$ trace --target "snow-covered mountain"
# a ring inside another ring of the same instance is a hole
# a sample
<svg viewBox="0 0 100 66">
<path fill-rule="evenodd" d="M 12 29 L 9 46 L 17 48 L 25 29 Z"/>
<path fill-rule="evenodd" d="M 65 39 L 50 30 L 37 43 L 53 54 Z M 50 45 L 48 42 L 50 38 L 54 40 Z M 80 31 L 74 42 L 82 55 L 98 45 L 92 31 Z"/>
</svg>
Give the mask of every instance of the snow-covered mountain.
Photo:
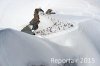
<svg viewBox="0 0 100 66">
<path fill-rule="evenodd" d="M 56 64 L 50 63 L 51 58 L 63 59 L 67 58 L 76 59 L 80 60 L 76 63 L 71 65 L 71 64 L 64 65 L 67 66 L 99 66 L 100 64 L 100 39 L 100 16 L 98 0 L 73 0 L 0 0 L 0 66 L 64 66 L 63 64 Z M 29 24 L 29 22 L 33 17 L 33 12 L 36 7 L 41 7 L 45 12 L 48 8 L 52 8 L 56 13 L 57 14 L 49 15 L 39 15 L 40 17 L 40 21 L 38 30 L 35 31 L 36 35 L 35 36 L 27 34 L 19 31 L 24 27 Z M 80 63 L 81 58 L 82 60 L 83 58 L 83 63 Z M 10 29 L 4 29 L 6 28 L 12 28 Z"/>
</svg>

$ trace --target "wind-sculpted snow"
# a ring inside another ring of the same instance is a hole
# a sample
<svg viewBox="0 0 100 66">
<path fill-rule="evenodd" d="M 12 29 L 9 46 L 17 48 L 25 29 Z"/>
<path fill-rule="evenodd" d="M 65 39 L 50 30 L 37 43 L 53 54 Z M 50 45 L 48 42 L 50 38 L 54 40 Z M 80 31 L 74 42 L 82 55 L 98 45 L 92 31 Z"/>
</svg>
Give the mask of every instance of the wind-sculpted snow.
<svg viewBox="0 0 100 66">
<path fill-rule="evenodd" d="M 79 29 L 83 31 L 86 35 L 88 38 L 89 36 L 89 38 L 94 44 L 94 45 L 100 54 L 100 21 L 96 19 L 90 19 L 81 23 L 79 23 L 79 27 L 80 25 Z"/>
<path fill-rule="evenodd" d="M 40 65 L 49 66 L 58 66 L 58 65 L 54 63 L 55 64 L 51 63 L 51 58 L 58 58 L 56 59 L 63 58 L 73 58 L 78 54 L 76 54 L 69 48 L 61 46 L 58 45 L 45 39 L 41 39 L 35 36 L 30 35 L 25 33 L 16 31 L 15 30 L 7 29 L 3 29 L 5 30 L 0 30 L 0 66 L 35 66 L 33 65 L 38 66 L 42 66 Z"/>
<path fill-rule="evenodd" d="M 83 58 L 87 59 L 94 58 L 95 59 L 95 63 L 85 63 L 78 65 L 81 66 L 99 66 L 100 65 L 99 61 L 100 63 L 100 55 L 97 48 L 99 48 L 100 49 L 98 45 L 100 43 L 96 44 L 92 41 L 90 37 L 88 37 L 85 33 L 78 29 L 75 30 L 71 32 L 65 32 L 67 31 L 63 32 L 65 31 L 59 33 L 53 34 L 46 36 L 44 37 L 46 38 L 53 42 L 54 42 L 62 46 L 67 46 L 73 49 L 73 51 L 77 52 L 75 53 L 80 55 L 84 56 L 80 58 Z M 98 46 L 95 46 L 96 45 Z"/>
<path fill-rule="evenodd" d="M 3 29 L 5 30 L 0 30 L 0 66 L 42 66 L 40 65 L 49 66 L 64 66 L 61 62 L 61 64 L 54 63 L 50 63 L 51 58 L 62 59 L 70 58 L 71 59 L 78 59 L 79 61 L 79 62 L 78 62 L 74 64 L 72 64 L 70 65 L 73 66 L 99 66 L 100 57 L 97 51 L 96 50 L 96 49 L 92 44 L 88 37 L 87 37 L 80 31 L 74 31 L 70 33 L 62 33 L 58 35 L 58 38 L 56 35 L 56 37 L 52 35 L 52 37 L 48 37 L 48 39 L 42 38 L 44 39 L 42 39 L 38 37 L 34 36 L 21 32 L 15 31 L 16 30 L 7 29 Z M 91 61 L 91 63 L 80 63 L 80 62 L 81 57 L 82 58 L 94 58 L 95 62 Z M 68 66 L 71 64 L 67 64 L 66 66 Z"/>
<path fill-rule="evenodd" d="M 69 22 L 69 19 L 65 19 L 68 18 L 73 19 L 68 23 L 72 23 L 74 26 L 71 28 L 74 30 L 69 29 L 69 28 L 63 31 L 62 31 L 52 34 L 44 36 L 42 37 L 44 37 L 55 43 L 56 43 L 62 46 L 68 46 L 72 48 L 75 52 L 84 56 L 84 58 L 89 58 L 87 59 L 93 58 L 95 59 L 95 63 L 91 64 L 92 63 L 88 64 L 89 63 L 80 65 L 82 66 L 86 66 L 84 65 L 89 66 L 98 66 L 100 65 L 99 61 L 100 63 L 100 45 L 99 47 L 100 39 L 99 41 L 100 35 L 99 36 L 100 32 L 99 28 L 100 24 L 99 20 L 91 18 L 82 17 L 80 16 L 81 19 L 76 18 L 78 17 L 72 16 L 74 17 L 70 16 L 72 17 L 60 15 L 60 17 L 56 15 L 54 16 L 53 14 L 52 16 L 50 15 L 50 16 L 46 18 L 48 18 L 54 23 L 56 21 L 62 21 L 62 23 L 66 23 L 67 21 L 68 20 Z M 65 18 L 61 18 L 64 17 L 65 17 Z M 54 19 L 55 18 L 57 19 Z M 67 31 L 68 30 L 70 31 Z"/>
</svg>

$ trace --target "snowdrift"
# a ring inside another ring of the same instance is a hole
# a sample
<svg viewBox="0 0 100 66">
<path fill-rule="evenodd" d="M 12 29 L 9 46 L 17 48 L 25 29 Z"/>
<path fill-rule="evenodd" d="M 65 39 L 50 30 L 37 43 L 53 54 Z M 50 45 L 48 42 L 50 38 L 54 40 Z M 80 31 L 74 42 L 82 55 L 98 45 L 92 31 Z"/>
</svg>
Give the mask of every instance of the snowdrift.
<svg viewBox="0 0 100 66">
<path fill-rule="evenodd" d="M 90 19 L 86 21 L 84 21 L 81 23 L 79 23 L 79 29 L 82 30 L 82 31 L 91 41 L 94 45 L 100 54 L 100 21 L 96 19 Z"/>
<path fill-rule="evenodd" d="M 96 66 L 100 65 L 99 63 L 100 55 L 99 56 L 100 52 L 100 44 L 99 46 L 100 40 L 99 41 L 100 37 L 100 25 L 99 20 L 92 18 L 79 16 L 75 17 L 77 16 L 60 15 L 56 14 L 57 15 L 52 15 L 48 16 L 50 20 L 52 17 L 51 23 L 58 22 L 56 21 L 61 21 L 62 23 L 66 23 L 68 22 L 73 24 L 75 26 L 70 29 L 70 28 L 65 29 L 67 30 L 56 32 L 58 33 L 53 33 L 49 35 L 45 35 L 41 37 L 43 37 L 50 40 L 51 41 L 61 46 L 66 46 L 72 48 L 70 49 L 77 53 L 78 54 L 84 56 L 85 58 L 89 57 L 87 58 L 95 58 L 96 62 L 95 64 L 86 64 L 87 66 L 91 66 L 91 65 L 95 66 L 96 64 Z M 45 23 L 44 21 L 44 25 L 45 27 Z M 44 20 L 45 21 L 48 19 Z M 46 21 L 49 22 L 51 21 Z M 83 66 L 85 66 L 84 64 Z"/>
<path fill-rule="evenodd" d="M 38 38 L 39 37 L 34 36 L 24 33 L 9 29 L 3 29 L 5 30 L 0 30 L 0 66 L 27 66 L 40 65 L 42 64 L 46 66 L 57 66 L 57 64 L 52 64 L 50 59 L 53 58 L 71 58 L 75 57 L 75 55 L 73 51 L 69 48 L 61 46 L 58 45 L 54 43 L 47 40 Z"/>
<path fill-rule="evenodd" d="M 53 58 L 58 58 L 56 59 L 63 58 L 78 58 L 76 59 L 83 58 L 93 58 L 95 59 L 95 63 L 81 63 L 83 64 L 79 63 L 74 64 L 71 66 L 99 66 L 100 64 L 99 65 L 100 58 L 98 53 L 95 48 L 96 47 L 93 47 L 92 43 L 88 41 L 88 37 L 87 39 L 81 32 L 76 31 L 65 36 L 64 34 L 60 35 L 60 36 L 57 40 L 55 39 L 54 41 L 54 38 L 51 40 L 50 41 L 44 38 L 41 39 L 41 38 L 34 36 L 21 32 L 9 29 L 3 29 L 5 30 L 0 30 L 0 65 L 3 66 L 25 66 L 40 65 L 42 64 L 46 66 L 59 66 L 58 64 L 54 64 L 50 62 L 50 59 Z M 63 42 L 58 42 L 57 44 L 57 41 L 65 41 Z M 70 42 L 70 46 L 68 45 Z"/>
</svg>

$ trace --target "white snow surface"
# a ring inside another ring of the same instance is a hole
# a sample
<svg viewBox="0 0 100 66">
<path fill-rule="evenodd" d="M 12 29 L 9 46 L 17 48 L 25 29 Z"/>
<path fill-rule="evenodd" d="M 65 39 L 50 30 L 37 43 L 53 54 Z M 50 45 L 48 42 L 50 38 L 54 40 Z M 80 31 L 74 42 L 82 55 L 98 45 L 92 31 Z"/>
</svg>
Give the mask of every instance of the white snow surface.
<svg viewBox="0 0 100 66">
<path fill-rule="evenodd" d="M 24 33 L 9 29 L 4 29 L 6 30 L 1 30 L 0 33 L 0 65 L 3 66 L 33 66 L 30 64 L 36 64 L 34 65 L 41 64 L 49 64 L 49 66 L 53 66 L 51 65 L 50 64 L 50 59 L 53 58 L 66 58 L 64 57 L 68 58 L 67 57 L 73 58 L 71 57 L 74 53 L 74 55 L 73 57 L 75 56 L 74 51 L 73 51 L 69 48 L 63 47 L 44 39 L 41 39 L 37 37 L 30 35 Z M 68 53 L 64 52 L 65 48 Z M 56 66 L 55 64 L 54 66 Z M 60 54 L 61 53 L 63 54 Z"/>
<path fill-rule="evenodd" d="M 56 64 L 50 63 L 50 59 L 53 58 L 61 59 L 62 58 L 78 58 L 76 59 L 85 58 L 94 58 L 95 60 L 95 64 L 94 62 L 92 63 L 77 63 L 77 66 L 98 66 L 100 65 L 99 60 L 100 62 L 100 57 L 99 53 L 94 45 L 89 38 L 82 33 L 82 32 L 77 30 L 73 32 L 67 34 L 66 32 L 59 34 L 57 38 L 57 34 L 56 33 L 56 37 L 52 35 L 53 36 L 48 38 L 51 40 L 49 40 L 45 38 L 41 38 L 34 36 L 21 32 L 9 29 L 3 29 L 5 30 L 0 30 L 0 62 L 1 66 L 26 66 L 39 65 L 43 64 L 47 66 L 59 66 Z"/>
</svg>

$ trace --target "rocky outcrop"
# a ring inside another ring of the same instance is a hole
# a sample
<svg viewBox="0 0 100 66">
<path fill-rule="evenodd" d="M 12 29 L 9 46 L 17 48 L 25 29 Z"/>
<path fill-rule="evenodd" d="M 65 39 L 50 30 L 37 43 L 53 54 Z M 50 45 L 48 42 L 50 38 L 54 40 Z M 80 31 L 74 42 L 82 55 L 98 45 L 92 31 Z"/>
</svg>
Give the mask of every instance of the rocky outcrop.
<svg viewBox="0 0 100 66">
<path fill-rule="evenodd" d="M 34 35 L 32 34 L 35 34 L 31 31 L 33 30 L 37 30 L 38 29 L 38 25 L 40 22 L 39 18 L 40 20 L 39 16 L 39 12 L 45 12 L 40 8 L 36 8 L 34 12 L 34 17 L 29 23 L 29 25 L 28 25 L 21 30 L 21 31 L 26 33 Z M 32 26 L 32 28 L 29 27 Z"/>
<path fill-rule="evenodd" d="M 31 27 L 30 29 L 30 25 L 28 25 L 24 27 L 21 31 L 32 35 L 35 35 L 35 33 L 33 33 Z"/>
<path fill-rule="evenodd" d="M 30 21 L 30 25 L 34 25 L 33 26 L 32 30 L 37 30 L 38 29 L 38 25 L 40 22 L 39 18 L 40 20 L 39 16 L 39 12 L 41 12 L 39 11 L 44 12 L 41 8 L 37 8 L 36 10 L 35 8 L 34 14 L 34 18 Z"/>
<path fill-rule="evenodd" d="M 46 14 L 55 14 L 55 11 L 54 13 L 52 9 L 48 9 L 46 12 Z"/>
</svg>

